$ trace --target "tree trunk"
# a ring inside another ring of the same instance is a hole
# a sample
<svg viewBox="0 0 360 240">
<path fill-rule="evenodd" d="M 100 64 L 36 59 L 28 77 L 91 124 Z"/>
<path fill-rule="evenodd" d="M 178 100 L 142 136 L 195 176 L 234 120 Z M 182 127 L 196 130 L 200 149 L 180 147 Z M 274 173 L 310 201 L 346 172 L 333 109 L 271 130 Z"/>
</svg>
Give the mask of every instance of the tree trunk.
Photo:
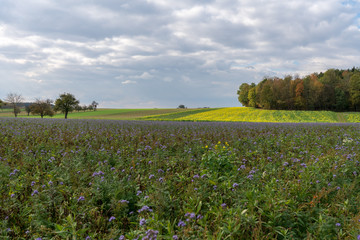
<svg viewBox="0 0 360 240">
<path fill-rule="evenodd" d="M 68 111 L 65 111 L 65 119 L 67 119 Z"/>
</svg>

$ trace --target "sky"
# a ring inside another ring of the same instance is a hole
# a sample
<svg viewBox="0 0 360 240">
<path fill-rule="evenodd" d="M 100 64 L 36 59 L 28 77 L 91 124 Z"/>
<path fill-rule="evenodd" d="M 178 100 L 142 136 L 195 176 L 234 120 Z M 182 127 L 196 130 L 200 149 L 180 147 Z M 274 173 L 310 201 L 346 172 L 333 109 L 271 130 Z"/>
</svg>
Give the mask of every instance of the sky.
<svg viewBox="0 0 360 240">
<path fill-rule="evenodd" d="M 292 75 L 304 76 L 314 72 L 323 72 L 330 68 L 346 69 L 360 66 L 360 0 L 177 0 L 26 0 L 0 0 L 0 99 L 4 99 L 8 93 L 19 93 L 28 101 L 50 98 L 54 100 L 62 93 L 72 93 L 83 104 L 89 104 L 94 100 L 98 102 L 100 108 L 175 108 L 181 104 L 190 108 L 205 107 L 232 107 L 241 106 L 237 99 L 237 90 L 242 83 L 258 83 L 265 77 Z"/>
</svg>

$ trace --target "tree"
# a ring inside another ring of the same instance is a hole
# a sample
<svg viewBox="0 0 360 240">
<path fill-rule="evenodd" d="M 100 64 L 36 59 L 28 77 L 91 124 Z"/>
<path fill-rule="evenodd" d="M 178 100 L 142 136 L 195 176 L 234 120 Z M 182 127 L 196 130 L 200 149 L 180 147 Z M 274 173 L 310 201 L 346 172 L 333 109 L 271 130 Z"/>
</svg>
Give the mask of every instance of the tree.
<svg viewBox="0 0 360 240">
<path fill-rule="evenodd" d="M 4 103 L 0 98 L 0 107 L 3 112 L 3 108 L 2 108 Z"/>
<path fill-rule="evenodd" d="M 254 87 L 250 89 L 248 93 L 249 105 L 249 107 L 256 107 L 256 88 Z"/>
<path fill-rule="evenodd" d="M 239 103 L 240 102 L 243 106 L 248 107 L 249 105 L 249 103 L 248 94 L 251 87 L 249 84 L 245 83 L 241 84 L 238 91 L 237 91 Z"/>
<path fill-rule="evenodd" d="M 12 104 L 13 110 L 13 112 L 16 118 L 21 111 L 20 108 L 19 109 L 18 104 L 20 104 L 24 100 L 21 94 L 13 93 L 9 93 L 6 98 L 5 101 L 7 101 L 11 106 Z"/>
<path fill-rule="evenodd" d="M 29 115 L 31 111 L 31 107 L 30 106 L 32 105 L 26 104 L 25 106 L 25 110 L 28 116 L 29 116 Z"/>
<path fill-rule="evenodd" d="M 185 105 L 181 104 L 177 107 L 180 109 L 185 109 Z"/>
<path fill-rule="evenodd" d="M 91 104 L 94 111 L 98 110 L 97 109 L 97 106 L 100 104 L 95 101 L 94 100 Z"/>
<path fill-rule="evenodd" d="M 54 110 L 53 110 L 51 105 L 53 101 L 49 99 L 45 100 L 36 99 L 36 102 L 34 103 L 30 106 L 31 112 L 34 115 L 40 115 L 42 119 L 45 116 L 49 116 L 51 117 L 55 115 Z"/>
<path fill-rule="evenodd" d="M 360 73 L 356 73 L 352 75 L 350 79 L 350 95 L 351 101 L 356 112 L 360 110 Z"/>
<path fill-rule="evenodd" d="M 56 111 L 60 111 L 65 114 L 65 119 L 67 119 L 67 117 L 68 113 L 73 111 L 75 107 L 79 104 L 79 102 L 75 97 L 75 96 L 69 93 L 63 93 L 65 94 L 61 94 L 57 100 L 56 98 L 54 110 Z"/>
<path fill-rule="evenodd" d="M 73 108 L 78 112 L 80 112 L 82 109 L 83 108 L 79 105 L 77 105 Z"/>
</svg>

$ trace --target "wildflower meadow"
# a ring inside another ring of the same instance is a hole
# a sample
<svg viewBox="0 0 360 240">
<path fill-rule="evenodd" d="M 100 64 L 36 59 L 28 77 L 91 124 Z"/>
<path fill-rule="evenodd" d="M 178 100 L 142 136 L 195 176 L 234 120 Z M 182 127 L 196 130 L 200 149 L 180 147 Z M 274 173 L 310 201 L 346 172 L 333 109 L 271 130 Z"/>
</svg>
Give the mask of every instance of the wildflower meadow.
<svg viewBox="0 0 360 240">
<path fill-rule="evenodd" d="M 168 122 L 144 121 L 80 120 L 46 119 L 24 119 L 2 118 L 0 122 L 0 239 L 236 239 L 360 239 L 360 168 L 359 164 L 360 124 L 299 123 Z"/>
</svg>

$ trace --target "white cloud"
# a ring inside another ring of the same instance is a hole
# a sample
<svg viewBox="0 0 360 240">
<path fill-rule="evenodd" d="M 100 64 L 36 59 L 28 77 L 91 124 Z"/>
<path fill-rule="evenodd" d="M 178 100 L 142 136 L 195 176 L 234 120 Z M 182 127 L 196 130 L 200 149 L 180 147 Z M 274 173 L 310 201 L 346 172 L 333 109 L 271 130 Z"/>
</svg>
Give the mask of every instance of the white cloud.
<svg viewBox="0 0 360 240">
<path fill-rule="evenodd" d="M 138 82 L 130 80 L 126 80 L 122 82 L 121 83 L 125 85 L 130 84 L 135 84 Z"/>
</svg>

